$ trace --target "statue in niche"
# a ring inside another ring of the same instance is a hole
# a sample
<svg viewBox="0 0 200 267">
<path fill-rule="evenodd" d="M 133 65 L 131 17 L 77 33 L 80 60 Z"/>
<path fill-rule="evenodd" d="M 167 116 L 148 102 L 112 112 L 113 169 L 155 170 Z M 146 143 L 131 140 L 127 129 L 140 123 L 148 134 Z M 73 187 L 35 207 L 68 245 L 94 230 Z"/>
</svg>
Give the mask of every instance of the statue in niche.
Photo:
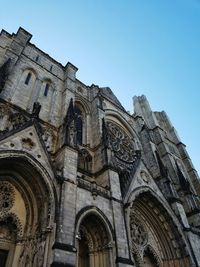
<svg viewBox="0 0 200 267">
<path fill-rule="evenodd" d="M 82 145 L 82 130 L 83 126 L 82 117 L 82 113 L 79 107 L 73 105 L 73 101 L 71 98 L 68 110 L 66 115 L 64 124 L 65 134 L 65 143 L 73 147 L 75 147 L 78 145 Z"/>
<path fill-rule="evenodd" d="M 74 122 L 73 120 L 69 126 L 68 131 L 68 143 L 70 146 L 74 146 L 76 142 L 75 138 L 76 134 L 75 133 L 75 127 Z"/>
<path fill-rule="evenodd" d="M 39 116 L 39 115 L 41 108 L 41 104 L 38 102 L 34 102 L 33 106 L 33 110 L 32 113 L 33 117 L 38 118 Z"/>
</svg>

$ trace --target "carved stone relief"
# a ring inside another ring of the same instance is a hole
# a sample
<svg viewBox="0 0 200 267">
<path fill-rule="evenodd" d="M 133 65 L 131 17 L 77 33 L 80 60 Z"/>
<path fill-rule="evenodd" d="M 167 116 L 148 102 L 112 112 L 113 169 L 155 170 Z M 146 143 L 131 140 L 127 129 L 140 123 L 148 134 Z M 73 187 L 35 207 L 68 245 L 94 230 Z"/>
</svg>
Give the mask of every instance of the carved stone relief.
<svg viewBox="0 0 200 267">
<path fill-rule="evenodd" d="M 54 130 L 43 128 L 43 130 L 42 139 L 44 140 L 46 148 L 48 152 L 53 153 L 55 148 L 55 135 L 53 131 Z"/>
<path fill-rule="evenodd" d="M 141 170 L 140 175 L 143 181 L 147 184 L 151 183 L 150 182 L 150 179 L 148 174 L 144 171 L 142 171 Z"/>
<path fill-rule="evenodd" d="M 22 147 L 28 150 L 32 150 L 35 146 L 35 144 L 32 140 L 31 138 L 23 138 L 21 139 L 22 145 Z"/>
<path fill-rule="evenodd" d="M 134 213 L 132 213 L 130 217 L 130 227 L 131 239 L 133 243 L 139 246 L 142 246 L 146 245 L 148 240 L 148 236 L 146 228 L 144 224 L 138 219 Z"/>
<path fill-rule="evenodd" d="M 5 212 L 11 209 L 14 203 L 15 197 L 14 189 L 9 182 L 5 181 L 1 181 L 0 184 L 0 213 Z"/>
<path fill-rule="evenodd" d="M 9 211 L 12 209 L 15 201 L 15 191 L 13 187 L 9 182 L 5 181 L 0 181 L 0 238 L 3 239 L 10 240 L 14 240 L 22 235 L 22 226 L 20 221 L 18 217 L 15 213 Z"/>
<path fill-rule="evenodd" d="M 28 263 L 31 266 L 43 267 L 44 257 L 45 243 L 46 239 L 46 235 L 45 234 L 41 234 L 41 235 L 34 237 L 27 238 L 23 243 L 23 247 L 22 252 L 19 258 L 18 266 L 21 267 L 27 266 Z"/>
<path fill-rule="evenodd" d="M 9 118 L 10 125 L 9 130 L 16 129 L 23 125 L 27 120 L 27 119 L 23 114 L 19 113 L 13 113 Z"/>
<path fill-rule="evenodd" d="M 17 215 L 11 212 L 6 212 L 1 214 L 0 215 L 0 238 L 7 239 L 5 240 L 10 240 L 14 241 L 22 236 L 23 231 L 22 230 L 22 225 Z"/>
</svg>

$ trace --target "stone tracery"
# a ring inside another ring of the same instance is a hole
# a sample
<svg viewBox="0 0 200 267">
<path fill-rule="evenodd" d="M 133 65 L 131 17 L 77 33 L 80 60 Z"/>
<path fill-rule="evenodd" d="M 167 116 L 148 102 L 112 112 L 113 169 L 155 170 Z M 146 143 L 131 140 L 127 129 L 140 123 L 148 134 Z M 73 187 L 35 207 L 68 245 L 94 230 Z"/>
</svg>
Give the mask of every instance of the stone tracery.
<svg viewBox="0 0 200 267">
<path fill-rule="evenodd" d="M 123 196 L 125 195 L 128 189 L 141 158 L 141 152 L 134 147 L 134 140 L 117 124 L 108 120 L 105 124 L 104 119 L 102 125 L 103 139 L 104 145 L 109 148 L 113 152 L 109 163 L 115 168 L 117 169 L 119 176 L 122 195 Z"/>
<path fill-rule="evenodd" d="M 148 237 L 147 231 L 145 226 L 136 216 L 136 214 L 132 213 L 130 217 L 130 228 L 131 236 L 132 240 L 136 245 L 143 246 L 147 243 Z"/>
<path fill-rule="evenodd" d="M 130 163 L 135 161 L 134 152 L 134 144 L 130 137 L 129 137 L 125 131 L 121 129 L 118 125 L 114 123 L 109 121 L 108 123 L 107 121 L 107 125 L 109 133 L 110 140 L 110 144 L 115 154 L 115 156 L 124 161 Z"/>
</svg>

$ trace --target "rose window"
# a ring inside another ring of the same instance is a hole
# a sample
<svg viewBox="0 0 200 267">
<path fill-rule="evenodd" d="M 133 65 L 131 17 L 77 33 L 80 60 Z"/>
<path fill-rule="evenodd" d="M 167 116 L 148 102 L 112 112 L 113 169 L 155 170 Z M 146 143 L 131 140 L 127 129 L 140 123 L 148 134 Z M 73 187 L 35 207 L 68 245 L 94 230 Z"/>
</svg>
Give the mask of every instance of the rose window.
<svg viewBox="0 0 200 267">
<path fill-rule="evenodd" d="M 122 160 L 130 163 L 135 161 L 134 146 L 133 141 L 120 127 L 115 124 L 111 122 L 108 122 L 107 124 L 109 133 L 110 143 L 115 154 L 115 156 Z"/>
</svg>

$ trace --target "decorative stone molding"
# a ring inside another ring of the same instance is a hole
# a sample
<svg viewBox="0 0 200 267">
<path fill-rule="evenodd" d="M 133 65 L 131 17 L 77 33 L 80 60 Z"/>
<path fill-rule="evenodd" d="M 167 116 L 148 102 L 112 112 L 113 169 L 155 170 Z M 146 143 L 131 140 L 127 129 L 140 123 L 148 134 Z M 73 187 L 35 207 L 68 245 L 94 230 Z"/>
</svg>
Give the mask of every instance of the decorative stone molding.
<svg viewBox="0 0 200 267">
<path fill-rule="evenodd" d="M 144 171 L 142 170 L 140 173 L 140 175 L 143 181 L 147 184 L 149 184 L 150 183 L 150 179 L 148 174 Z"/>
<path fill-rule="evenodd" d="M 141 221 L 141 220 L 136 217 L 136 214 L 132 213 L 131 212 L 130 219 L 130 227 L 131 239 L 133 243 L 140 247 L 146 245 L 148 240 L 148 236 L 146 227 L 145 226 Z"/>
<path fill-rule="evenodd" d="M 135 161 L 134 144 L 130 137 L 126 134 L 126 132 L 121 129 L 117 124 L 113 124 L 115 123 L 109 121 L 108 123 L 107 121 L 107 126 L 109 134 L 110 144 L 114 152 L 115 156 L 124 161 L 128 163 L 131 163 Z"/>
<path fill-rule="evenodd" d="M 35 146 L 35 144 L 32 140 L 31 138 L 23 138 L 21 139 L 22 145 L 22 147 L 28 150 L 32 150 Z"/>
<path fill-rule="evenodd" d="M 0 213 L 9 211 L 12 207 L 14 203 L 15 199 L 15 194 L 14 189 L 10 183 L 6 181 L 0 181 Z"/>
<path fill-rule="evenodd" d="M 21 238 L 23 234 L 23 230 L 22 225 L 20 221 L 20 220 L 17 215 L 11 212 L 9 213 L 7 213 L 7 212 L 0 215 L 0 226 L 4 226 L 7 228 L 6 232 L 2 230 L 2 231 L 0 234 L 0 239 L 2 234 L 3 235 L 2 237 L 7 239 L 9 240 L 13 240 L 13 241 L 17 239 L 17 240 Z"/>
<path fill-rule="evenodd" d="M 162 262 L 159 256 L 158 255 L 158 254 L 153 247 L 149 244 L 145 247 L 144 252 L 144 256 L 145 254 L 145 252 L 153 256 L 153 258 L 155 261 L 156 267 L 162 267 Z"/>
</svg>

